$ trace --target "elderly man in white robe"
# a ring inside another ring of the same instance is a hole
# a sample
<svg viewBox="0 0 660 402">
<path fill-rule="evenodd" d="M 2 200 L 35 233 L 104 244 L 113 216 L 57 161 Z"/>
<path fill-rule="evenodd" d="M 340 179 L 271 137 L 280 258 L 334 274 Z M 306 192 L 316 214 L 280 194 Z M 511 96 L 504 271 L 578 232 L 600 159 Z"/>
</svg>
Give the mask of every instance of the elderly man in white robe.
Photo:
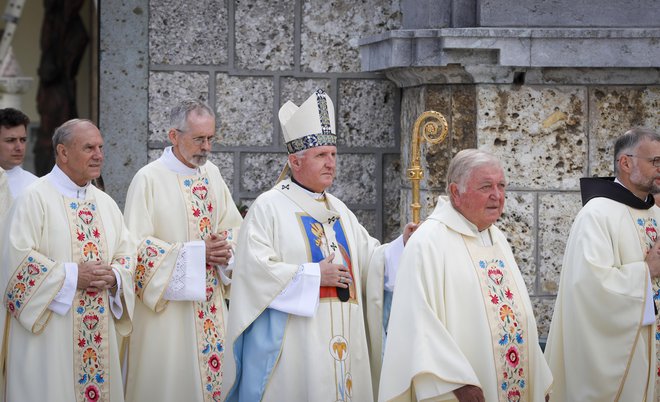
<svg viewBox="0 0 660 402">
<path fill-rule="evenodd" d="M 3 235 L 5 241 L 0 262 L 4 302 L 6 346 L 2 356 L 5 360 L 6 390 L 2 395 L 8 401 L 105 401 L 120 402 L 124 400 L 117 338 L 130 332 L 132 311 L 134 303 L 133 276 L 135 248 L 117 204 L 107 195 L 89 183 L 100 175 L 103 162 L 103 139 L 98 129 L 88 120 L 75 119 L 65 123 L 54 132 L 53 140 L 57 164 L 50 173 L 35 182 L 12 208 L 6 222 Z"/>
<path fill-rule="evenodd" d="M 7 180 L 12 200 L 17 198 L 27 187 L 37 179 L 35 175 L 23 169 L 22 166 L 25 156 L 27 140 L 27 128 L 29 124 L 29 120 L 28 116 L 18 110 L 11 108 L 0 109 L 0 167 L 6 171 Z"/>
<path fill-rule="evenodd" d="M 171 110 L 169 136 L 172 146 L 166 148 L 159 158 L 139 170 L 131 182 L 126 199 L 125 217 L 128 227 L 140 241 L 135 279 L 136 292 L 139 299 L 136 305 L 134 331 L 130 338 L 126 401 L 197 402 L 218 400 L 223 393 L 223 379 L 226 317 L 227 307 L 225 302 L 231 275 L 228 263 L 231 258 L 233 241 L 242 219 L 217 166 L 207 160 L 216 137 L 216 121 L 213 109 L 199 100 L 182 100 Z"/>
<path fill-rule="evenodd" d="M 383 330 L 382 306 L 384 291 L 396 266 L 396 259 L 414 226 L 407 225 L 403 235 L 392 243 L 383 246 L 366 231 L 346 205 L 325 190 L 334 182 L 336 161 L 336 134 L 332 101 L 324 91 L 318 90 L 299 107 L 289 101 L 280 109 L 279 117 L 289 154 L 288 161 L 292 176 L 257 198 L 250 208 L 240 232 L 232 290 L 232 302 L 229 316 L 226 366 L 227 401 L 369 401 L 374 400 L 371 371 L 379 371 Z"/>
<path fill-rule="evenodd" d="M 555 385 L 552 398 L 561 401 L 659 401 L 660 375 L 657 353 L 660 330 L 656 305 L 660 296 L 660 244 L 657 240 L 660 211 L 654 205 L 653 193 L 660 193 L 660 135 L 652 129 L 636 128 L 627 132 L 616 140 L 614 147 L 614 177 L 580 179 L 583 207 L 574 220 L 566 246 L 557 297 L 545 353 L 555 378 Z"/>
<path fill-rule="evenodd" d="M 449 202 L 440 199 L 433 213 L 412 236 L 402 256 L 393 301 L 380 385 L 379 401 L 430 401 L 545 401 L 552 383 L 552 377 L 539 345 L 536 323 L 525 284 L 505 235 L 494 225 L 504 210 L 506 180 L 502 167 L 495 157 L 483 151 L 468 149 L 459 152 L 450 162 L 447 175 L 447 190 Z"/>
</svg>

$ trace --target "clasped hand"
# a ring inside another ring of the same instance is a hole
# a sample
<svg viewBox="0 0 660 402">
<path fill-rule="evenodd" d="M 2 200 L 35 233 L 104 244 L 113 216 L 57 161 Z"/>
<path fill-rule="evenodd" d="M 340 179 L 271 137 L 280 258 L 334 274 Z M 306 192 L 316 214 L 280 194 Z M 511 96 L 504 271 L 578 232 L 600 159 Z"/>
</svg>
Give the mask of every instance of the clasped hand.
<svg viewBox="0 0 660 402">
<path fill-rule="evenodd" d="M 77 288 L 83 290 L 90 292 L 96 292 L 114 287 L 116 284 L 116 278 L 111 266 L 101 261 L 90 261 L 78 264 L 78 275 Z"/>
<path fill-rule="evenodd" d="M 232 254 L 231 245 L 226 239 L 228 234 L 224 232 L 220 234 L 212 233 L 204 240 L 206 248 L 206 263 L 212 265 L 226 266 L 231 258 Z"/>
</svg>

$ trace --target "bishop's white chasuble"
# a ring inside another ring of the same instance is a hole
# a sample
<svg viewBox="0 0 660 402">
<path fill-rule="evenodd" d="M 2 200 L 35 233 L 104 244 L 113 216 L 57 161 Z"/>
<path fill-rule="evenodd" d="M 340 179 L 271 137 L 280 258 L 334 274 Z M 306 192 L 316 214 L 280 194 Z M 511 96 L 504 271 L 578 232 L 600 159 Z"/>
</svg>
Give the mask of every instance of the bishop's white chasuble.
<svg viewBox="0 0 660 402">
<path fill-rule="evenodd" d="M 227 357 L 225 361 L 227 389 L 231 388 L 228 401 L 372 401 L 373 395 L 370 359 L 379 369 L 381 356 L 384 246 L 380 246 L 357 221 L 354 214 L 338 199 L 329 194 L 320 200 L 315 200 L 296 184 L 286 179 L 258 198 L 253 204 L 241 229 L 232 288 L 232 302 L 229 316 Z M 347 265 L 354 281 L 349 288 L 349 299 L 345 302 L 338 300 L 336 287 L 319 288 L 319 307 L 312 317 L 287 314 L 269 307 L 273 300 L 285 290 L 302 264 L 321 261 L 334 252 L 334 263 Z M 366 321 L 371 335 L 368 343 Z M 370 308 L 365 313 L 365 297 Z"/>
</svg>

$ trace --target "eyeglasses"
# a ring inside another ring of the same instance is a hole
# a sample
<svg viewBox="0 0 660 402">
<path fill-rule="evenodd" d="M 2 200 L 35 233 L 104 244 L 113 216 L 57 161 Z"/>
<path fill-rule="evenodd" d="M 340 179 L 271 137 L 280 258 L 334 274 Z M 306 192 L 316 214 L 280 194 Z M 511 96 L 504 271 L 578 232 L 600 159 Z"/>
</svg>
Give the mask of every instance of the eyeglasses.
<svg viewBox="0 0 660 402">
<path fill-rule="evenodd" d="M 626 156 L 631 157 L 635 157 L 641 159 L 643 159 L 649 162 L 651 162 L 654 167 L 660 167 L 660 156 L 655 157 L 651 158 L 643 157 L 631 154 L 626 154 Z"/>
<path fill-rule="evenodd" d="M 653 158 L 643 157 L 631 154 L 626 154 L 626 156 L 633 157 L 634 157 L 645 160 L 651 163 L 655 167 L 660 167 L 660 156 L 654 157 Z"/>
<path fill-rule="evenodd" d="M 197 145 L 202 145 L 206 142 L 208 141 L 209 145 L 213 145 L 213 144 L 217 137 L 213 136 L 208 137 L 206 136 L 193 136 L 192 141 Z M 174 129 L 179 133 L 183 134 L 185 133 L 184 131 L 179 129 Z"/>
</svg>

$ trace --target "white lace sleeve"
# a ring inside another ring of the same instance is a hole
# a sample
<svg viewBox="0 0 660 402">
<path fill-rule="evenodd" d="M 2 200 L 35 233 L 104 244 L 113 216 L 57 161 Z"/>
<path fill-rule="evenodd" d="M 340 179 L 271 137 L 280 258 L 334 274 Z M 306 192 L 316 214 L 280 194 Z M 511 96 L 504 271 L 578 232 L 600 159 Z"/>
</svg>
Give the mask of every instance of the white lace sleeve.
<svg viewBox="0 0 660 402">
<path fill-rule="evenodd" d="M 164 299 L 170 300 L 204 301 L 206 296 L 205 289 L 206 276 L 205 257 L 205 246 L 203 241 L 186 242 L 180 250 L 167 288 L 164 294 Z"/>
</svg>

